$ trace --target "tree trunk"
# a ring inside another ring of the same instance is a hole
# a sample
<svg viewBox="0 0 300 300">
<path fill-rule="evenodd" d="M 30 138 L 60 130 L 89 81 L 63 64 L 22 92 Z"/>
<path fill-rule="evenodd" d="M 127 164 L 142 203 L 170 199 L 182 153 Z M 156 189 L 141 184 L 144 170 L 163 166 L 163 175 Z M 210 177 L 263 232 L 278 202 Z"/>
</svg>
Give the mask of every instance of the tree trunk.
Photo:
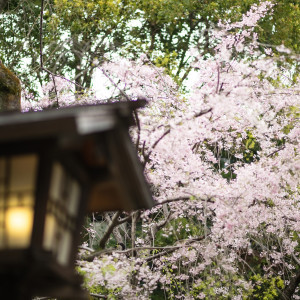
<svg viewBox="0 0 300 300">
<path fill-rule="evenodd" d="M 299 270 L 297 274 L 296 272 L 296 276 L 291 279 L 289 284 L 284 290 L 281 297 L 282 300 L 291 299 L 296 289 L 300 283 L 300 272 Z"/>
<path fill-rule="evenodd" d="M 74 34 L 72 36 L 72 45 L 71 52 L 73 53 L 74 59 L 73 64 L 73 68 L 75 72 L 74 82 L 76 83 L 75 88 L 75 97 L 78 101 L 91 86 L 91 68 L 90 63 L 86 63 L 86 65 L 84 68 L 84 55 L 89 52 L 91 47 L 90 42 L 83 42 L 79 40 L 78 35 Z"/>
<path fill-rule="evenodd" d="M 123 241 L 119 240 L 120 236 L 114 232 L 116 228 L 115 228 L 118 224 L 118 219 L 121 214 L 121 212 L 116 212 L 112 218 L 112 220 L 107 212 L 105 215 L 105 218 L 108 223 L 108 226 L 105 233 L 99 242 L 99 247 L 102 249 L 104 249 L 106 244 L 110 237 L 111 233 L 114 233 L 116 239 L 118 243 L 123 242 Z"/>
</svg>

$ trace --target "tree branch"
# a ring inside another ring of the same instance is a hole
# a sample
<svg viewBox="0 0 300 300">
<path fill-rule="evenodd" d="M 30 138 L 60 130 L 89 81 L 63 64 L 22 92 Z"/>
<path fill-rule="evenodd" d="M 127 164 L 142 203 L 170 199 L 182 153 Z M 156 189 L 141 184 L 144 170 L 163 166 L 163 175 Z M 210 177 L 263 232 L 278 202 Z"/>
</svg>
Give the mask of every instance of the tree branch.
<svg viewBox="0 0 300 300">
<path fill-rule="evenodd" d="M 153 151 L 161 140 L 171 132 L 171 129 L 169 128 L 156 140 L 150 148 L 152 149 L 148 152 L 149 153 L 144 155 L 144 160 L 143 165 L 145 166 L 146 164 L 149 160 L 149 158 Z M 194 115 L 193 118 L 196 118 L 204 115 L 212 111 L 212 108 L 208 108 L 210 109 L 206 109 L 199 112 Z M 180 123 L 176 124 L 179 125 L 179 124 Z"/>
<path fill-rule="evenodd" d="M 134 212 L 133 213 L 126 217 L 118 220 L 116 221 L 117 225 L 120 225 L 128 221 L 132 218 L 132 215 Z"/>
<path fill-rule="evenodd" d="M 166 200 L 161 202 L 157 203 L 154 204 L 154 207 L 170 203 L 182 201 L 186 201 L 191 200 L 191 197 L 183 196 L 185 197 L 180 197 L 169 199 Z M 207 198 L 209 199 L 201 199 L 202 201 L 206 201 L 210 203 L 212 203 L 214 202 L 210 199 L 212 198 Z M 199 200 L 199 198 L 195 198 L 198 200 Z"/>
<path fill-rule="evenodd" d="M 210 112 L 212 112 L 212 108 L 208 108 L 210 109 L 203 110 L 198 113 L 195 114 L 194 117 L 195 118 L 199 117 L 206 114 Z"/>
<path fill-rule="evenodd" d="M 172 131 L 169 129 L 165 131 L 162 135 L 162 136 L 157 139 L 152 146 L 150 152 L 149 150 L 148 154 L 144 155 L 144 161 L 143 165 L 145 166 L 146 164 L 149 160 L 149 158 L 155 148 L 162 139 Z"/>
<path fill-rule="evenodd" d="M 47 73 L 52 76 L 52 79 L 54 83 L 55 90 L 56 92 L 55 80 L 54 82 L 54 77 L 59 77 L 79 87 L 83 89 L 83 86 L 82 86 L 76 82 L 74 82 L 61 75 L 55 74 L 49 70 L 44 67 L 43 54 L 43 24 L 44 6 L 44 0 L 41 0 L 40 20 L 40 24 L 39 29 L 40 30 L 39 34 L 39 38 L 40 50 L 39 48 L 40 54 L 40 66 L 41 70 L 46 72 Z"/>
<path fill-rule="evenodd" d="M 121 211 L 117 211 L 119 212 L 116 212 L 111 220 L 111 221 L 105 233 L 99 242 L 100 249 L 101 248 L 105 248 L 105 246 L 110 236 L 114 229 L 118 224 L 118 219 L 121 214 Z"/>
<path fill-rule="evenodd" d="M 282 146 L 268 155 L 267 156 L 267 157 L 271 157 L 272 156 L 278 152 L 286 148 L 285 147 L 284 145 Z"/>
<path fill-rule="evenodd" d="M 204 239 L 206 237 L 204 236 L 188 241 L 187 241 L 185 245 L 170 247 L 165 247 L 165 250 L 162 252 L 156 254 L 147 258 L 146 259 L 147 263 L 148 262 L 152 260 L 160 257 L 164 255 L 169 254 L 177 250 L 177 249 L 189 246 L 191 246 L 192 243 L 200 241 Z"/>
<path fill-rule="evenodd" d="M 186 243 L 181 245 L 176 246 L 156 247 L 147 246 L 143 247 L 137 247 L 119 251 L 114 248 L 102 250 L 83 257 L 80 259 L 87 261 L 93 261 L 94 258 L 100 256 L 104 254 L 109 254 L 113 252 L 116 253 L 122 254 L 126 254 L 130 253 L 134 251 L 153 250 L 164 250 L 163 252 L 159 253 L 158 252 L 159 256 L 158 257 L 168 253 L 170 253 L 176 250 L 181 248 L 190 246 L 192 243 L 197 242 L 202 240 L 206 237 L 205 236 L 201 236 L 201 237 L 188 240 L 186 240 Z M 150 260 L 154 258 L 154 256 L 153 256 L 146 258 L 146 261 Z M 158 254 L 154 255 L 157 256 L 157 255 Z"/>
</svg>

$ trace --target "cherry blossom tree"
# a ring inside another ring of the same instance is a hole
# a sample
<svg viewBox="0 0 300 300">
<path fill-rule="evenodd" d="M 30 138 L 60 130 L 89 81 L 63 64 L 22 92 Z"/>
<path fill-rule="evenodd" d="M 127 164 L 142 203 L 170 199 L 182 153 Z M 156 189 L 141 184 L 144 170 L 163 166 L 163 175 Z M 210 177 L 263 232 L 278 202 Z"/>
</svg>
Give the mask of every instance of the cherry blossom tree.
<svg viewBox="0 0 300 300">
<path fill-rule="evenodd" d="M 196 49 L 190 49 L 190 66 L 192 70 L 189 79 L 189 86 L 179 88 L 162 68 L 154 67 L 146 55 L 135 61 L 119 58 L 102 66 L 99 70 L 108 81 L 111 94 L 109 99 L 99 99 L 95 96 L 86 97 L 84 102 L 115 101 L 130 101 L 140 98 L 149 99 L 149 105 L 136 116 L 137 127 L 131 131 L 132 137 L 156 201 L 155 207 L 149 211 L 119 212 L 93 215 L 88 221 L 86 227 L 89 238 L 81 247 L 77 268 L 86 278 L 85 286 L 94 298 L 124 299 L 300 299 L 300 259 L 299 142 L 300 130 L 297 120 L 299 116 L 300 82 L 295 76 L 293 65 L 289 68 L 279 67 L 284 55 L 288 53 L 295 63 L 299 57 L 283 46 L 274 49 L 270 46 L 261 45 L 254 30 L 259 20 L 272 13 L 272 3 L 267 1 L 252 7 L 239 22 L 222 21 L 212 33 L 216 44 L 213 57 L 201 56 Z M 46 95 L 54 91 L 53 103 L 58 101 L 61 106 L 72 104 L 71 86 L 62 88 L 52 83 L 48 85 Z M 104 224 L 100 231 L 96 224 Z"/>
</svg>

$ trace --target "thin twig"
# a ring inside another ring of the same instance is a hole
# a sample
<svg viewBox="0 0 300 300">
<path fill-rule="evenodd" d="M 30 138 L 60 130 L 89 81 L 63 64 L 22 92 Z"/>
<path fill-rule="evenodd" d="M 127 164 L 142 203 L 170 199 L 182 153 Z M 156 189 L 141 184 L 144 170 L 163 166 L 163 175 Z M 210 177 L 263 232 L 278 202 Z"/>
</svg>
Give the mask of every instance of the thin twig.
<svg viewBox="0 0 300 300">
<path fill-rule="evenodd" d="M 145 166 L 146 164 L 149 160 L 149 158 L 155 148 L 161 140 L 171 132 L 171 129 L 166 130 L 157 140 L 156 140 L 152 146 L 150 152 L 149 150 L 148 154 L 144 155 L 144 161 L 143 165 Z"/>
<path fill-rule="evenodd" d="M 165 200 L 161 202 L 156 203 L 155 202 L 154 207 L 170 203 L 182 201 L 187 201 L 191 200 L 191 197 L 183 196 L 185 197 L 179 197 Z M 213 201 L 209 200 L 211 199 L 205 201 L 211 202 Z"/>
<path fill-rule="evenodd" d="M 155 148 L 164 137 L 168 135 L 171 131 L 171 129 L 169 128 L 156 140 L 150 148 L 151 150 L 146 154 L 144 154 L 144 160 L 143 165 L 145 166 L 149 160 L 149 158 Z M 206 109 L 199 112 L 194 115 L 193 118 L 196 118 L 204 115 L 212 111 L 212 108 L 208 108 L 210 109 Z M 179 125 L 179 122 L 178 124 L 175 125 Z"/>
<path fill-rule="evenodd" d="M 296 263 L 300 266 L 300 260 L 294 255 L 296 254 L 292 254 L 292 256 Z"/>
<path fill-rule="evenodd" d="M 81 88 L 85 88 L 84 87 L 76 82 L 69 79 L 59 74 L 56 74 L 47 69 L 43 67 L 42 69 L 41 67 L 41 69 L 49 74 L 49 75 L 61 78 L 64 80 L 65 80 L 70 83 L 75 85 Z"/>
<path fill-rule="evenodd" d="M 218 63 L 217 65 L 217 83 L 216 90 L 216 94 L 219 94 L 220 88 L 219 90 L 220 80 L 220 68 Z"/>
<path fill-rule="evenodd" d="M 132 213 L 126 217 L 118 220 L 116 222 L 117 225 L 120 225 L 130 220 L 131 219 L 134 212 Z"/>
<path fill-rule="evenodd" d="M 112 86 L 115 86 L 126 99 L 126 100 L 130 101 L 131 100 L 127 94 L 120 88 L 119 87 L 112 79 L 105 71 L 103 68 L 99 67 L 99 68 L 107 79 L 114 85 Z"/>
<path fill-rule="evenodd" d="M 104 295 L 97 294 L 93 293 L 90 293 L 90 296 L 95 297 L 101 299 L 107 299 L 108 297 Z"/>
<path fill-rule="evenodd" d="M 272 156 L 278 152 L 286 148 L 285 147 L 284 145 L 282 146 L 268 155 L 267 156 L 267 157 L 271 157 Z"/>
<path fill-rule="evenodd" d="M 43 68 L 43 22 L 44 6 L 44 0 L 41 0 L 41 4 L 40 19 L 40 66 L 42 70 Z"/>
</svg>

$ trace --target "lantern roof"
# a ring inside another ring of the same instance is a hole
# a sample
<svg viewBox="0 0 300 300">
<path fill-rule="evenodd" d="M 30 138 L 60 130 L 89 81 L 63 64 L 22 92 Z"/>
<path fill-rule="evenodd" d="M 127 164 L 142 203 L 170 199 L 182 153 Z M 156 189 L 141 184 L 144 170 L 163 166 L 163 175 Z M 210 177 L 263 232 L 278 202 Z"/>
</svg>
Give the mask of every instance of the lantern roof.
<svg viewBox="0 0 300 300">
<path fill-rule="evenodd" d="M 145 209 L 152 207 L 154 203 L 147 183 L 144 176 L 142 166 L 130 138 L 128 130 L 131 125 L 135 125 L 133 114 L 135 110 L 146 105 L 146 100 L 136 100 L 138 101 L 119 102 L 95 105 L 71 107 L 24 113 L 16 112 L 0 113 L 0 154 L 6 153 L 35 145 L 40 148 L 56 145 L 55 151 L 60 153 L 67 159 L 75 157 L 76 162 L 80 162 L 87 176 L 87 181 L 91 190 L 88 202 L 88 212 L 103 211 Z"/>
<path fill-rule="evenodd" d="M 123 126 L 128 127 L 135 124 L 132 112 L 137 109 L 146 106 L 147 100 L 138 100 L 134 101 L 107 103 L 95 105 L 90 105 L 67 107 L 56 109 L 48 109 L 41 111 L 32 111 L 23 113 L 17 112 L 4 112 L 0 113 L 0 143 L 4 141 L 45 138 L 45 137 L 69 135 L 71 134 L 84 135 L 109 131 L 121 123 Z"/>
</svg>

